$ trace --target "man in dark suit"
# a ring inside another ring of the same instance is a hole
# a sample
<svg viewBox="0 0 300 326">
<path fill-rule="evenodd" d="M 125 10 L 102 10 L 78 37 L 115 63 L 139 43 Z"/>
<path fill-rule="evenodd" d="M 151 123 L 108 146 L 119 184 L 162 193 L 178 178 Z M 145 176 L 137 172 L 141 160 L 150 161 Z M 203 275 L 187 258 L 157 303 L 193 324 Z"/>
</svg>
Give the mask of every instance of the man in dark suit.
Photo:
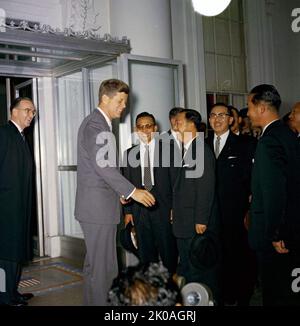
<svg viewBox="0 0 300 326">
<path fill-rule="evenodd" d="M 217 290 L 218 292 L 214 272 L 210 270 L 201 270 L 197 268 L 192 264 L 189 253 L 193 237 L 197 234 L 204 234 L 209 227 L 211 231 L 215 231 L 211 223 L 211 216 L 214 199 L 215 179 L 215 160 L 212 152 L 201 137 L 199 133 L 201 126 L 201 117 L 198 111 L 184 109 L 178 116 L 178 129 L 180 133 L 180 137 L 184 145 L 185 153 L 182 166 L 174 175 L 173 200 L 173 232 L 176 238 L 179 255 L 179 263 L 178 274 L 184 277 L 187 283 L 192 282 L 202 282 L 209 286 L 216 297 Z"/>
<path fill-rule="evenodd" d="M 182 148 L 181 143 L 178 138 L 178 134 L 177 119 L 178 114 L 183 111 L 183 108 L 179 107 L 173 107 L 169 112 L 169 119 L 171 128 L 166 132 L 161 133 L 160 138 L 161 139 L 164 141 L 174 143 L 175 149 L 179 149 L 181 151 Z"/>
<path fill-rule="evenodd" d="M 125 178 L 121 174 L 118 169 L 116 142 L 112 133 L 112 120 L 120 117 L 126 106 L 129 90 L 129 86 L 120 80 L 110 79 L 102 82 L 99 91 L 99 107 L 92 112 L 81 124 L 78 134 L 78 152 L 77 187 L 75 209 L 75 217 L 79 221 L 83 231 L 87 251 L 84 266 L 84 305 L 107 305 L 107 294 L 113 280 L 117 275 L 116 232 L 120 217 L 120 201 L 125 204 L 130 197 L 148 207 L 155 203 L 154 197 L 146 190 L 138 189 Z"/>
<path fill-rule="evenodd" d="M 283 305 L 300 305 L 299 293 L 293 293 L 291 285 L 293 280 L 291 276 L 293 269 L 300 266 L 300 199 L 300 154 L 299 145 L 295 136 L 291 130 L 279 120 L 279 110 L 281 103 L 280 95 L 274 86 L 264 84 L 253 88 L 248 97 L 248 115 L 253 125 L 262 128 L 262 135 L 258 142 L 252 176 L 252 199 L 250 213 L 249 241 L 252 248 L 256 250 L 260 265 L 263 296 L 263 304 L 268 306 Z"/>
<path fill-rule="evenodd" d="M 140 203 L 132 202 L 124 206 L 125 220 L 125 226 L 130 222 L 135 225 L 138 245 L 138 255 L 142 263 L 158 262 L 160 257 L 164 266 L 167 267 L 170 273 L 174 274 L 176 271 L 178 255 L 177 254 L 176 241 L 172 233 L 171 220 L 172 198 L 172 187 L 170 175 L 170 168 L 164 162 L 163 157 L 166 153 L 162 141 L 154 137 L 157 131 L 157 127 L 155 119 L 153 115 L 146 112 L 142 112 L 136 118 L 136 131 L 140 139 L 140 144 L 132 147 L 126 151 L 125 156 L 126 160 L 124 168 L 124 176 L 138 188 L 143 187 L 151 192 L 154 196 L 156 200 L 156 204 L 149 208 L 143 207 Z M 131 159 L 136 159 L 139 164 L 131 164 Z"/>
<path fill-rule="evenodd" d="M 298 140 L 300 143 L 300 102 L 297 102 L 293 107 L 291 112 L 289 116 L 290 126 L 292 129 L 296 131 Z"/>
<path fill-rule="evenodd" d="M 30 228 L 32 197 L 32 175 L 33 163 L 30 151 L 24 135 L 24 129 L 30 126 L 32 120 L 37 112 L 30 98 L 18 98 L 13 101 L 10 108 L 11 114 L 11 119 L 8 124 L 0 128 L 0 268 L 4 270 L 6 275 L 6 292 L 0 292 L 0 304 L 7 305 L 27 305 L 26 300 L 33 296 L 30 294 L 23 296 L 17 291 L 19 282 L 21 276 L 22 264 L 31 259 L 30 234 Z"/>
<path fill-rule="evenodd" d="M 216 160 L 216 188 L 221 221 L 222 245 L 223 256 L 222 273 L 223 299 L 225 304 L 249 305 L 249 302 L 254 290 L 256 277 L 255 268 L 255 259 L 249 248 L 247 237 L 247 231 L 244 225 L 244 217 L 249 207 L 250 185 L 252 162 L 254 155 L 254 150 L 250 143 L 245 140 L 247 136 L 238 136 L 229 129 L 233 122 L 231 111 L 224 103 L 218 103 L 213 106 L 209 117 L 209 121 L 214 133 L 209 135 L 207 142 L 210 147 L 215 154 Z"/>
</svg>

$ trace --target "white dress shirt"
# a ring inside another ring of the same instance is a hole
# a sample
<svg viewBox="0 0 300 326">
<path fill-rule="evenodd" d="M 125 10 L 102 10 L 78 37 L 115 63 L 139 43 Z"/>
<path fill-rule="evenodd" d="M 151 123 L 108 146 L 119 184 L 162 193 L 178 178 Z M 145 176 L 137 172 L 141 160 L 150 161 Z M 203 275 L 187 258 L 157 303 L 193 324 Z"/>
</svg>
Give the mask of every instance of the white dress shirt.
<svg viewBox="0 0 300 326">
<path fill-rule="evenodd" d="M 109 125 L 110 131 L 112 131 L 112 123 L 111 121 L 104 111 L 99 107 L 97 107 L 97 108 L 104 117 L 108 125 Z"/>
<path fill-rule="evenodd" d="M 152 185 L 154 185 L 154 168 L 153 170 L 154 165 L 154 161 L 155 143 L 155 139 L 152 139 L 147 145 L 149 146 L 149 150 L 150 168 Z M 142 185 L 144 185 L 144 160 L 146 148 L 145 147 L 146 144 L 141 141 L 140 144 L 140 155 L 141 169 L 142 181 Z"/>
<path fill-rule="evenodd" d="M 20 133 L 24 132 L 22 131 L 24 130 L 20 128 L 19 125 L 12 120 L 10 120 L 17 128 Z"/>
<path fill-rule="evenodd" d="M 175 140 L 179 148 L 181 148 L 181 142 L 178 138 L 178 132 L 177 132 L 172 129 L 171 128 L 171 133 Z"/>
<path fill-rule="evenodd" d="M 230 130 L 227 130 L 224 134 L 220 135 L 220 141 L 219 154 L 220 154 L 225 145 L 226 142 L 230 132 Z M 216 150 L 215 148 L 218 135 L 214 134 L 214 142 L 213 140 L 214 147 L 214 151 Z"/>
</svg>

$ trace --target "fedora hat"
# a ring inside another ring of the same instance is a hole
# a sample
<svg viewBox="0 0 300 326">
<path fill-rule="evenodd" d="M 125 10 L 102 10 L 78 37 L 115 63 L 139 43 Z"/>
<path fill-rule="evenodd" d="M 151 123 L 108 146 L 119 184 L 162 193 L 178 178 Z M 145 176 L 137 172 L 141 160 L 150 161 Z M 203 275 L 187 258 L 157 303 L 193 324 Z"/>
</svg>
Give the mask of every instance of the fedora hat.
<svg viewBox="0 0 300 326">
<path fill-rule="evenodd" d="M 190 248 L 189 254 L 190 260 L 192 264 L 195 268 L 202 269 L 209 269 L 215 267 L 218 262 L 220 254 L 218 242 L 216 234 L 208 230 L 207 230 L 202 234 L 197 234 L 193 237 Z"/>
<path fill-rule="evenodd" d="M 137 247 L 138 249 L 137 243 L 137 239 L 134 226 L 133 226 L 131 222 L 127 224 L 126 227 L 121 230 L 119 238 L 120 238 L 120 242 L 123 248 L 128 251 L 132 253 L 136 256 L 138 257 L 138 252 Z"/>
</svg>

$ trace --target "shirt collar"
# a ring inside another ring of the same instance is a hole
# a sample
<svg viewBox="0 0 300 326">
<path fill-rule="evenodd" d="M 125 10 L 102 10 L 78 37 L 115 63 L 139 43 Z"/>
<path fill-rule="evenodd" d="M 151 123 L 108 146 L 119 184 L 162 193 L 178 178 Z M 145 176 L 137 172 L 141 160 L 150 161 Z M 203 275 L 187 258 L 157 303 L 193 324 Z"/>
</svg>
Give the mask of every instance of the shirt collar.
<svg viewBox="0 0 300 326">
<path fill-rule="evenodd" d="M 104 117 L 108 125 L 109 125 L 110 131 L 112 131 L 112 123 L 111 121 L 105 112 L 99 107 L 97 107 L 97 108 Z"/>
<path fill-rule="evenodd" d="M 226 132 L 221 135 L 220 136 L 220 137 L 222 141 L 225 140 L 226 141 L 229 135 L 230 131 L 229 128 Z M 216 140 L 218 136 L 215 134 L 214 135 L 214 142 Z"/>
<path fill-rule="evenodd" d="M 141 145 L 144 149 L 147 144 L 149 147 L 149 149 L 153 147 L 155 142 L 155 141 L 154 137 L 150 142 L 146 144 L 140 140 L 140 147 Z"/>
<path fill-rule="evenodd" d="M 188 142 L 188 143 L 184 145 L 185 151 L 187 151 L 194 140 L 196 137 L 197 139 L 198 134 L 193 138 Z"/>
<path fill-rule="evenodd" d="M 24 132 L 23 131 L 23 130 L 17 123 L 12 120 L 10 120 L 17 128 L 20 133 Z"/>
</svg>

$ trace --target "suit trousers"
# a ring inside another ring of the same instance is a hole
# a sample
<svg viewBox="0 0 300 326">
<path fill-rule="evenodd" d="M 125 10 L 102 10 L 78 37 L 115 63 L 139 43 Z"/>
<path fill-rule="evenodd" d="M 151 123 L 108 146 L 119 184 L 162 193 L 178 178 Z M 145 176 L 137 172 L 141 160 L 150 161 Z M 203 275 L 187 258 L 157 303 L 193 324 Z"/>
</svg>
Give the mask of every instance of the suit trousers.
<svg viewBox="0 0 300 326">
<path fill-rule="evenodd" d="M 163 264 L 168 270 L 172 274 L 176 272 L 178 256 L 176 245 L 176 240 L 172 232 L 172 227 L 169 221 L 169 216 L 160 216 L 159 211 L 153 211 L 150 209 L 142 207 L 138 220 L 135 225 L 138 241 L 138 251 L 141 263 L 157 262 L 161 259 Z"/>
<path fill-rule="evenodd" d="M 179 259 L 178 274 L 185 278 L 186 283 L 195 282 L 201 283 L 209 287 L 212 293 L 214 302 L 217 304 L 221 301 L 220 300 L 221 295 L 220 290 L 220 280 L 219 276 L 220 272 L 220 268 L 219 264 L 209 269 L 204 268 L 200 269 L 193 266 L 190 260 L 189 256 L 189 252 L 192 240 L 192 238 L 177 238 L 177 243 L 179 254 Z"/>
<path fill-rule="evenodd" d="M 116 247 L 116 237 L 117 225 L 103 225 L 84 223 L 80 223 L 82 228 L 86 246 L 86 253 L 83 272 L 84 276 L 84 305 L 89 306 L 107 306 L 107 295 L 114 279 L 118 273 L 118 269 Z"/>
<path fill-rule="evenodd" d="M 0 268 L 5 271 L 5 287 L 6 287 L 4 292 L 0 292 L 0 304 L 10 304 L 15 300 L 18 298 L 18 285 L 20 280 L 21 272 L 21 264 L 17 262 L 13 261 L 4 260 L 0 260 Z"/>
<path fill-rule="evenodd" d="M 280 254 L 275 251 L 275 249 L 270 248 L 269 250 L 257 252 L 257 256 L 260 270 L 262 292 L 263 302 L 263 306 L 300 306 L 300 292 L 296 293 L 292 292 L 292 283 L 294 279 L 292 276 L 292 271 L 296 268 L 300 268 L 300 253 L 292 252 L 285 254 Z"/>
</svg>

